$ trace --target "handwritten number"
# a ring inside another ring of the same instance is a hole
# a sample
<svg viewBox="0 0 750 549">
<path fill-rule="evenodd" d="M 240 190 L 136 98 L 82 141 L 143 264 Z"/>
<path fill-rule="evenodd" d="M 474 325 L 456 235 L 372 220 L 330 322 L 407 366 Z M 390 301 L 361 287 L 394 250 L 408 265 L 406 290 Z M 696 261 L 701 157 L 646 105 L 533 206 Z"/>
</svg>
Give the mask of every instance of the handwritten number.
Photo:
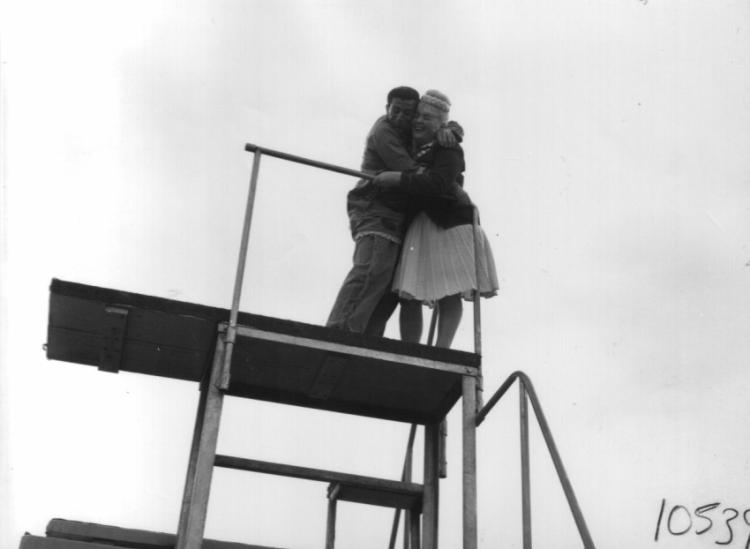
<svg viewBox="0 0 750 549">
<path fill-rule="evenodd" d="M 709 522 L 708 526 L 701 530 L 696 530 L 696 534 L 700 535 L 706 532 L 711 529 L 713 525 L 713 521 L 708 517 L 704 516 L 703 513 L 714 509 L 720 505 L 720 503 L 715 503 L 704 505 L 695 509 L 695 515 L 700 518 Z"/>
<path fill-rule="evenodd" d="M 686 533 L 691 529 L 692 525 L 692 520 L 691 515 L 687 508 L 681 505 L 677 505 L 672 508 L 669 514 L 667 523 L 668 529 L 670 533 L 677 536 L 682 535 Z M 673 514 L 679 509 L 683 509 L 687 517 L 689 522 L 686 529 L 680 532 L 673 531 L 671 526 Z"/>
<path fill-rule="evenodd" d="M 662 499 L 660 510 L 658 518 L 657 523 L 655 534 L 654 541 L 658 541 L 661 523 L 663 516 L 666 503 L 666 499 Z M 750 549 L 750 548 L 745 547 L 747 548 L 745 549 Z M 750 543 L 750 539 L 749 537 L 749 541 Z"/>
<path fill-rule="evenodd" d="M 723 514 L 728 512 L 733 512 L 734 514 L 732 517 L 726 520 L 726 524 L 729 531 L 729 539 L 724 542 L 716 541 L 715 543 L 719 545 L 728 545 L 732 542 L 733 538 L 733 532 L 731 527 L 730 522 L 735 519 L 739 516 L 739 512 L 735 509 L 731 508 L 727 508 L 721 513 Z"/>
<path fill-rule="evenodd" d="M 669 533 L 675 536 L 680 536 L 686 534 L 693 526 L 692 514 L 684 505 L 674 505 L 668 514 L 667 519 L 667 529 Z M 695 518 L 702 519 L 708 523 L 704 528 L 700 529 L 696 528 L 696 534 L 701 535 L 707 532 L 714 526 L 714 522 L 707 514 L 720 506 L 720 502 L 716 502 L 697 507 L 694 511 Z M 722 513 L 728 532 L 728 538 L 724 541 L 714 541 L 715 544 L 724 546 L 729 545 L 734 541 L 734 533 L 731 522 L 739 517 L 740 513 L 737 509 L 731 508 L 725 508 Z M 658 542 L 666 507 L 666 497 L 661 500 L 654 538 Z M 672 524 L 674 520 L 678 520 L 678 527 L 680 527 L 679 517 L 675 519 L 674 515 L 682 510 L 687 518 L 684 529 L 680 530 L 674 530 Z M 747 526 L 750 526 L 750 508 L 747 508 L 741 515 L 744 522 Z M 743 549 L 750 549 L 750 536 L 749 534 Z"/>
</svg>

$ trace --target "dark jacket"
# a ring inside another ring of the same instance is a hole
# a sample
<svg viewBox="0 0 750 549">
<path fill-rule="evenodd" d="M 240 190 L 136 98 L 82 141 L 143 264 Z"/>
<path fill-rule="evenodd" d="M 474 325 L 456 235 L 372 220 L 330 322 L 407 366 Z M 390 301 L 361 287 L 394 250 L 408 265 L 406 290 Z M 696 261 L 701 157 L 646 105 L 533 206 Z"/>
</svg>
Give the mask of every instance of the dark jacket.
<svg viewBox="0 0 750 549">
<path fill-rule="evenodd" d="M 413 215 L 423 210 L 435 224 L 443 228 L 449 228 L 473 222 L 473 213 L 474 207 L 468 195 L 463 189 L 463 172 L 465 168 L 463 151 L 460 147 L 444 148 L 436 142 L 431 142 L 420 149 L 415 155 L 415 161 L 419 164 L 417 168 L 405 171 L 401 174 L 400 187 L 412 197 L 410 212 Z"/>
</svg>

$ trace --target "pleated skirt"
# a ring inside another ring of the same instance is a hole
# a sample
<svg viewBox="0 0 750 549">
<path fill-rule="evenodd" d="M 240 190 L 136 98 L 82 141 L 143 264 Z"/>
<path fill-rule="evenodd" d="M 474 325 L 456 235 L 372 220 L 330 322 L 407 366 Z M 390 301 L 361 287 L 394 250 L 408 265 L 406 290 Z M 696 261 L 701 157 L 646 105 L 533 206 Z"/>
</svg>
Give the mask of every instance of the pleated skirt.
<svg viewBox="0 0 750 549">
<path fill-rule="evenodd" d="M 411 223 L 405 237 L 400 258 L 394 277 L 393 288 L 402 298 L 419 300 L 431 306 L 438 300 L 449 295 L 461 294 L 463 298 L 469 300 L 473 299 L 473 292 L 477 287 L 477 268 L 475 264 L 475 250 L 472 225 L 462 225 L 447 229 L 439 228 L 425 213 L 420 213 Z M 479 288 L 481 297 L 495 296 L 499 287 L 494 259 L 490 245 L 483 231 L 479 226 Z"/>
</svg>

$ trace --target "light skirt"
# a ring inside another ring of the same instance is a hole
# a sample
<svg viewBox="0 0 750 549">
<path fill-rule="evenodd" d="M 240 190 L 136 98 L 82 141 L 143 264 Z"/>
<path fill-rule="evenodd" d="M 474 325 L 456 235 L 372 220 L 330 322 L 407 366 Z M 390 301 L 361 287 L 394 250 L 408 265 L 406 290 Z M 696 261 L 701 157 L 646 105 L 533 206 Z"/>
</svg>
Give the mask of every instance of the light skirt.
<svg viewBox="0 0 750 549">
<path fill-rule="evenodd" d="M 397 292 L 402 298 L 419 300 L 431 306 L 438 300 L 449 295 L 461 294 L 464 299 L 471 300 L 477 287 L 473 232 L 473 225 L 462 225 L 448 229 L 439 228 L 423 211 L 410 224 L 403 245 L 400 260 L 394 276 L 393 291 Z M 497 293 L 498 283 L 494 258 L 488 241 L 483 230 L 479 226 L 479 264 L 480 296 L 491 297 Z"/>
</svg>

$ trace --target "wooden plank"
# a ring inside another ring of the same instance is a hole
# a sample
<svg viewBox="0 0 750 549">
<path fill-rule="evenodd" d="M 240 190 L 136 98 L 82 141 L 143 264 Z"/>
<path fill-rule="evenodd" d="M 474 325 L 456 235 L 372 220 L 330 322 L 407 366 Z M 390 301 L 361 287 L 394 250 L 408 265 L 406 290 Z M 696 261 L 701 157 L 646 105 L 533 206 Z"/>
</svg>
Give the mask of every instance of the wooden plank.
<svg viewBox="0 0 750 549">
<path fill-rule="evenodd" d="M 316 481 L 341 484 L 339 499 L 347 499 L 340 494 L 348 489 L 350 494 L 361 499 L 350 499 L 357 502 L 392 507 L 410 508 L 420 503 L 423 491 L 421 485 L 416 484 L 343 473 L 334 471 L 310 468 L 222 455 L 217 455 L 215 463 L 216 467 L 222 467 Z"/>
<path fill-rule="evenodd" d="M 210 350 L 206 352 L 153 343 L 128 340 L 125 344 L 122 352 L 123 360 L 128 362 L 124 370 L 130 372 L 191 381 L 199 381 L 205 370 Z M 74 331 L 63 328 L 50 328 L 48 332 L 47 351 L 47 359 L 96 366 L 100 366 L 100 351 L 103 342 L 98 334 Z"/>
<path fill-rule="evenodd" d="M 106 319 L 106 307 L 114 307 L 128 311 L 128 325 L 126 334 L 129 339 L 147 342 L 155 342 L 165 345 L 179 346 L 190 349 L 201 350 L 213 343 L 211 335 L 215 335 L 217 319 L 210 315 L 204 317 L 184 314 L 175 314 L 161 310 L 156 302 L 153 308 L 141 308 L 131 305 L 123 298 L 110 300 L 102 299 L 89 300 L 81 297 L 54 294 L 50 295 L 50 325 L 86 332 L 99 333 L 102 324 Z"/>
<path fill-rule="evenodd" d="M 134 549 L 174 549 L 176 542 L 176 535 L 172 534 L 138 529 L 134 529 L 77 521 L 66 520 L 57 518 L 50 521 L 46 529 L 47 538 L 38 538 L 44 540 L 55 540 L 85 543 L 80 549 L 90 549 L 99 548 L 99 544 L 105 544 L 106 549 L 112 549 L 112 545 Z M 207 539 L 203 543 L 202 549 L 275 549 L 270 547 Z M 40 545 L 39 549 L 57 549 L 55 545 L 50 546 Z M 27 549 L 37 549 L 33 544 Z M 70 549 L 78 549 L 78 546 L 70 546 Z M 69 549 L 66 545 L 59 549 Z"/>
<path fill-rule="evenodd" d="M 19 549 L 112 549 L 112 544 L 97 543 L 82 541 L 54 538 L 49 538 L 30 535 L 24 535 L 21 539 Z M 163 549 L 167 546 L 158 546 Z"/>
<path fill-rule="evenodd" d="M 344 501 L 391 508 L 396 509 L 414 509 L 416 513 L 421 511 L 421 498 L 412 494 L 405 494 L 391 491 L 341 483 L 338 498 L 339 500 Z"/>
<path fill-rule="evenodd" d="M 68 310 L 60 310 L 56 307 L 50 306 L 50 320 L 52 325 L 59 325 L 58 319 L 60 314 L 75 315 L 82 322 L 91 324 L 96 328 L 96 321 L 86 320 L 97 315 L 102 303 L 131 309 L 130 315 L 143 312 L 145 316 L 142 321 L 145 333 L 157 333 L 159 338 L 170 337 L 173 331 L 172 320 L 179 319 L 182 332 L 174 335 L 177 341 L 189 336 L 184 331 L 198 327 L 194 335 L 203 336 L 212 346 L 219 323 L 229 320 L 229 311 L 225 309 L 134 293 L 53 279 L 51 285 L 51 304 L 56 303 L 62 307 L 61 297 L 74 298 L 77 306 Z M 240 325 L 249 326 L 262 330 L 334 342 L 468 366 L 478 367 L 482 358 L 477 354 L 451 349 L 446 349 L 359 334 L 298 322 L 240 312 L 238 319 Z M 88 310 L 76 315 L 77 309 L 88 306 Z M 203 334 L 202 324 L 211 328 L 207 334 Z M 139 335 L 143 332 L 136 330 Z"/>
</svg>

